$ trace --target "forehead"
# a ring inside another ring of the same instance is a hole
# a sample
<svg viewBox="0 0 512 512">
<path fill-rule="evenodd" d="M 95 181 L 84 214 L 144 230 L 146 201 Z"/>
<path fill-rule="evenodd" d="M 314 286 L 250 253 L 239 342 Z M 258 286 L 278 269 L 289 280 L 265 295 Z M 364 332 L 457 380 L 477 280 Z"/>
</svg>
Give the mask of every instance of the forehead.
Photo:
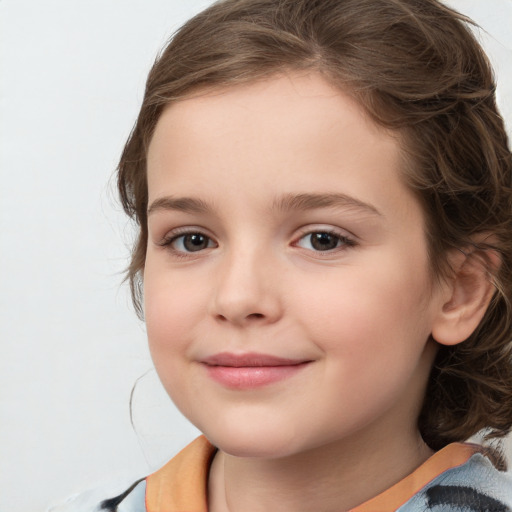
<svg viewBox="0 0 512 512">
<path fill-rule="evenodd" d="M 185 97 L 168 105 L 160 116 L 152 141 L 159 131 L 177 128 L 185 135 L 191 135 L 199 128 L 203 135 L 216 132 L 220 128 L 232 137 L 236 136 L 235 132 L 228 133 L 226 123 L 242 121 L 247 129 L 253 128 L 261 140 L 273 128 L 287 128 L 281 134 L 279 142 L 284 142 L 286 134 L 295 138 L 309 135 L 313 141 L 320 127 L 327 123 L 340 127 L 350 125 L 355 128 L 354 120 L 367 135 L 371 134 L 378 138 L 385 133 L 389 136 L 388 142 L 393 142 L 399 137 L 398 133 L 390 132 L 379 126 L 367 116 L 363 108 L 347 93 L 332 85 L 317 72 L 304 73 L 288 72 L 244 84 L 206 88 L 197 90 Z M 247 134 L 238 132 L 241 137 Z M 260 131 L 265 124 L 266 130 Z M 297 130 L 290 130 L 294 125 Z M 192 130 L 185 132 L 187 128 Z"/>
<path fill-rule="evenodd" d="M 184 193 L 199 192 L 208 196 L 216 192 L 229 193 L 227 188 L 215 189 L 215 184 L 237 182 L 241 185 L 250 183 L 253 191 L 269 192 L 281 188 L 283 193 L 324 192 L 348 193 L 367 202 L 382 203 L 382 187 L 391 188 L 393 194 L 407 192 L 399 177 L 401 158 L 400 143 L 396 135 L 388 132 L 369 119 L 362 108 L 349 96 L 331 85 L 318 74 L 288 74 L 244 85 L 202 91 L 166 107 L 157 124 L 148 152 L 148 179 L 150 202 L 162 194 L 174 194 L 177 188 Z M 366 187 L 370 179 L 376 186 Z"/>
</svg>

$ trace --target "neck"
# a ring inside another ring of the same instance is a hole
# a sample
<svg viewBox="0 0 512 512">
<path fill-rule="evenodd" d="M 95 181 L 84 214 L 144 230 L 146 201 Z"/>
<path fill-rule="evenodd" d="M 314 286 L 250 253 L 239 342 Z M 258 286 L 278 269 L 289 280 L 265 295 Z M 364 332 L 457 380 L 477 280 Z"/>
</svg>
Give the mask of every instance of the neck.
<svg viewBox="0 0 512 512">
<path fill-rule="evenodd" d="M 210 472 L 209 489 L 209 509 L 213 512 L 260 512 L 271 510 L 282 512 L 304 512 L 314 510 L 326 512 L 337 512 L 350 509 L 379 494 L 412 472 L 433 453 L 422 441 L 417 431 L 413 430 L 405 438 L 403 433 L 392 437 L 375 436 L 376 442 L 369 446 L 365 439 L 353 439 L 336 442 L 280 459 L 268 459 L 235 457 L 220 451 L 216 455 Z"/>
</svg>

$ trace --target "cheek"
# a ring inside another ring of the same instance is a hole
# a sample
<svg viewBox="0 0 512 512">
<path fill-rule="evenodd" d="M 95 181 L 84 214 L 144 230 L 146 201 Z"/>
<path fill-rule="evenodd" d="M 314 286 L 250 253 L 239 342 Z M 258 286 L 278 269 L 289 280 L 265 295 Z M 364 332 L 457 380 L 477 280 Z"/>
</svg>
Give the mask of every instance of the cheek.
<svg viewBox="0 0 512 512">
<path fill-rule="evenodd" d="M 154 264 L 149 260 L 146 265 L 144 276 L 144 311 L 149 345 L 155 365 L 160 372 L 161 365 L 172 365 L 175 358 L 173 356 L 186 350 L 189 339 L 193 338 L 195 330 L 201 319 L 201 314 L 204 310 L 202 304 L 204 300 L 204 293 L 194 287 L 178 273 L 172 273 Z"/>
<path fill-rule="evenodd" d="M 156 275 L 146 272 L 144 286 L 146 328 L 149 348 L 154 365 L 158 375 L 169 396 L 186 417 L 190 417 L 198 385 L 190 374 L 184 371 L 183 365 L 189 358 L 189 350 L 193 343 L 192 340 L 198 336 L 197 330 L 203 315 L 197 313 L 202 310 L 200 305 L 203 298 L 194 288 L 188 287 L 178 279 L 167 277 L 165 273 Z"/>
<path fill-rule="evenodd" d="M 348 267 L 322 281 L 310 280 L 293 294 L 295 304 L 300 312 L 298 319 L 310 333 L 312 339 L 317 340 L 323 350 L 361 358 L 366 364 L 373 353 L 378 352 L 380 359 L 389 360 L 398 356 L 402 353 L 421 350 L 430 333 L 430 315 L 428 305 L 425 304 L 425 291 L 428 281 L 426 270 L 422 271 L 421 265 L 413 265 L 392 255 L 380 254 L 377 264 Z"/>
<path fill-rule="evenodd" d="M 302 329 L 324 354 L 326 401 L 346 405 L 332 412 L 341 422 L 346 420 L 347 411 L 362 418 L 369 418 L 375 411 L 384 410 L 404 394 L 417 398 L 423 391 L 423 386 L 428 376 L 431 361 L 425 357 L 425 349 L 430 331 L 429 313 L 425 309 L 423 294 L 426 276 L 416 269 L 412 272 L 403 271 L 391 264 L 386 270 L 366 268 L 363 273 L 352 267 L 343 277 L 325 282 L 318 289 L 321 299 L 311 300 L 307 294 L 296 291 L 296 302 L 301 308 L 298 317 Z M 310 292 L 314 286 L 311 282 L 308 287 Z"/>
</svg>

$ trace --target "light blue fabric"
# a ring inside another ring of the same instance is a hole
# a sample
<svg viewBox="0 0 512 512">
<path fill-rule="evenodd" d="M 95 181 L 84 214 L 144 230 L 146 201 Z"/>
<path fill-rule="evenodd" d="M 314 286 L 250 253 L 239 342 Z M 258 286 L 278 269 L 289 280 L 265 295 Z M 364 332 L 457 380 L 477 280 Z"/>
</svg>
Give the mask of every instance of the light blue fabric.
<svg viewBox="0 0 512 512">
<path fill-rule="evenodd" d="M 397 512 L 423 512 L 427 511 L 440 512 L 512 512 L 512 475 L 497 471 L 488 459 L 480 454 L 475 454 L 464 465 L 448 470 L 437 477 L 427 485 L 418 493 L 397 510 Z M 442 493 L 451 495 L 445 501 L 440 503 L 432 498 Z M 493 504 L 494 508 L 490 508 L 485 504 L 489 502 L 485 497 L 493 499 L 500 504 Z M 482 496 L 481 498 L 476 497 L 479 492 Z"/>
<path fill-rule="evenodd" d="M 123 493 L 131 484 L 123 483 L 122 486 L 118 484 L 91 490 L 71 496 L 68 500 L 60 505 L 50 508 L 47 512 L 107 512 L 99 507 L 105 499 L 110 499 Z M 117 508 L 117 512 L 146 512 L 145 503 L 146 482 L 142 479 Z"/>
</svg>

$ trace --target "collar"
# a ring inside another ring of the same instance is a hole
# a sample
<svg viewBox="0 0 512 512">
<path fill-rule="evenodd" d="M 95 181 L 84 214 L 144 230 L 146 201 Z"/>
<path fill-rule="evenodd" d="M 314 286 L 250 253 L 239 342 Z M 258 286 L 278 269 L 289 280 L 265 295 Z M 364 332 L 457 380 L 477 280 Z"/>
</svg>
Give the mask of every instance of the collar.
<svg viewBox="0 0 512 512">
<path fill-rule="evenodd" d="M 200 436 L 180 452 L 163 467 L 146 478 L 146 512 L 207 512 L 207 488 L 209 468 L 216 449 L 204 436 Z M 348 512 L 389 512 L 394 511 L 416 494 L 432 480 L 447 470 L 464 464 L 480 448 L 476 445 L 461 443 L 453 443 L 437 452 L 412 473 L 382 493 L 351 510 Z"/>
</svg>

